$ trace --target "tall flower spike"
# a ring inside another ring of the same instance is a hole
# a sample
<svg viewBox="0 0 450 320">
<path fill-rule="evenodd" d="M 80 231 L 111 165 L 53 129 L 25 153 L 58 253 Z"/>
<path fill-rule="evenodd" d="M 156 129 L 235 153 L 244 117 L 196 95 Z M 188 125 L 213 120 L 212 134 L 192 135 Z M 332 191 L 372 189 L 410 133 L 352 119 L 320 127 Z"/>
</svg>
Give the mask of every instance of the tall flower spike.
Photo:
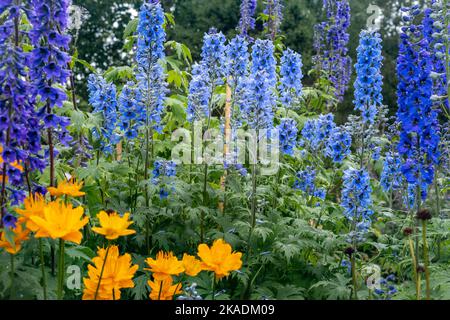
<svg viewBox="0 0 450 320">
<path fill-rule="evenodd" d="M 283 20 L 283 12 L 282 14 L 283 7 L 282 0 L 266 0 L 266 6 L 263 13 L 267 16 L 268 21 L 264 25 L 267 29 L 269 33 L 272 40 L 274 40 L 279 31 L 281 24 Z"/>
<path fill-rule="evenodd" d="M 350 6 L 348 0 L 327 0 L 323 2 L 326 13 L 327 20 L 315 26 L 315 34 L 314 47 L 316 54 L 313 60 L 318 71 L 325 71 L 329 80 L 334 88 L 338 102 L 342 102 L 344 95 L 348 88 L 352 72 L 351 59 L 348 55 L 348 50 L 349 36 L 348 29 L 350 25 Z"/>
<path fill-rule="evenodd" d="M 302 81 L 303 77 L 302 70 L 302 58 L 300 54 L 295 52 L 290 49 L 285 50 L 281 59 L 280 80 L 280 84 L 278 88 L 280 93 L 280 99 L 283 106 L 287 108 L 291 108 L 295 105 L 299 104 L 299 100 L 302 95 L 302 88 L 303 90 Z"/>
<path fill-rule="evenodd" d="M 432 184 L 434 177 L 434 167 L 439 161 L 440 154 L 438 149 L 440 138 L 437 116 L 437 112 L 433 107 L 432 98 L 433 82 L 430 76 L 432 62 L 429 43 L 423 35 L 423 25 L 415 25 L 414 21 L 418 19 L 421 12 L 417 5 L 408 9 L 404 9 L 404 19 L 408 25 L 402 28 L 399 56 L 397 62 L 397 71 L 399 79 L 398 90 L 398 102 L 399 108 L 397 114 L 398 120 L 401 124 L 400 139 L 398 146 L 398 153 L 406 159 L 401 168 L 407 182 L 412 185 L 422 188 L 422 199 L 426 198 L 426 186 Z"/>
<path fill-rule="evenodd" d="M 192 79 L 190 83 L 189 90 L 187 112 L 187 120 L 190 122 L 198 121 L 209 116 L 210 112 L 209 108 L 211 97 L 209 74 L 203 64 L 194 64 L 192 71 Z"/>
<path fill-rule="evenodd" d="M 341 205 L 344 209 L 344 216 L 356 227 L 350 234 L 349 242 L 358 241 L 362 241 L 364 235 L 368 230 L 371 224 L 371 217 L 374 213 L 370 208 L 372 204 L 371 194 L 372 190 L 370 184 L 370 178 L 368 172 L 363 169 L 361 170 L 350 168 L 344 172 L 343 182 L 342 199 Z"/>
<path fill-rule="evenodd" d="M 211 29 L 210 32 L 204 35 L 202 51 L 201 55 L 202 59 L 202 63 L 206 69 L 209 74 L 209 79 L 211 82 L 211 86 L 223 84 L 223 77 L 225 76 L 226 68 L 226 44 L 225 46 L 226 39 L 224 35 L 220 32 L 216 32 L 216 29 Z"/>
<path fill-rule="evenodd" d="M 400 187 L 401 189 L 403 177 L 401 171 L 401 167 L 402 165 L 401 160 L 398 154 L 394 154 L 391 152 L 386 153 L 386 154 L 381 175 L 380 182 L 381 186 L 385 192 L 393 191 L 398 190 Z"/>
<path fill-rule="evenodd" d="M 356 68 L 357 78 L 354 84 L 355 90 L 355 108 L 362 112 L 363 121 L 373 124 L 379 107 L 382 103 L 383 98 L 382 93 L 382 89 L 383 77 L 381 73 L 382 62 L 381 37 L 379 33 L 371 31 L 367 31 L 363 30 L 360 35 L 360 42 L 357 51 L 358 55 L 355 67 Z"/>
<path fill-rule="evenodd" d="M 93 113 L 101 114 L 103 121 L 99 132 L 96 127 L 93 131 L 94 137 L 100 140 L 103 152 L 110 154 L 114 151 L 114 146 L 118 143 L 120 139 L 119 135 L 115 131 L 117 126 L 118 116 L 117 111 L 116 88 L 114 84 L 106 82 L 106 81 L 103 77 L 91 74 L 88 79 L 89 102 L 93 107 Z"/>
<path fill-rule="evenodd" d="M 133 139 L 137 137 L 139 129 L 143 122 L 141 111 L 141 105 L 139 104 L 140 98 L 140 92 L 133 82 L 128 82 L 123 88 L 119 96 L 118 105 L 120 115 L 119 120 L 119 127 L 124 133 L 125 138 L 129 139 Z"/>
<path fill-rule="evenodd" d="M 35 100 L 33 96 L 33 89 L 26 76 L 30 54 L 23 52 L 21 42 L 28 36 L 20 27 L 20 22 L 25 11 L 23 6 L 11 1 L 2 1 L 0 9 L 0 14 L 2 18 L 0 22 L 0 191 L 0 208 L 6 204 L 8 197 L 7 190 L 11 191 L 9 197 L 12 201 L 11 205 L 17 205 L 26 197 L 23 189 L 25 172 L 24 165 L 26 164 L 28 171 L 41 170 L 45 169 L 45 164 L 40 155 L 41 146 L 39 117 L 35 111 Z"/>
<path fill-rule="evenodd" d="M 241 3 L 240 10 L 241 18 L 240 16 L 239 27 L 240 35 L 248 37 L 248 35 L 249 31 L 254 29 L 255 27 L 255 16 L 257 4 L 257 0 L 242 0 Z"/>
<path fill-rule="evenodd" d="M 39 112 L 42 116 L 45 128 L 52 129 L 53 134 L 56 134 L 62 144 L 67 145 L 72 139 L 66 128 L 70 123 L 68 118 L 58 116 L 53 113 L 53 107 L 62 107 L 63 103 L 67 98 L 66 92 L 58 86 L 65 86 L 70 75 L 70 71 L 68 65 L 70 61 L 70 57 L 67 53 L 71 39 L 69 35 L 64 34 L 67 28 L 69 19 L 68 12 L 70 1 L 66 0 L 32 0 L 28 16 L 33 27 L 29 34 L 34 48 L 31 53 L 30 78 L 32 79 L 36 96 L 40 97 L 40 101 L 46 103 Z"/>
<path fill-rule="evenodd" d="M 166 34 L 163 27 L 164 21 L 164 13 L 161 4 L 156 0 L 151 1 L 143 4 L 140 9 L 139 17 L 136 57 L 138 67 L 137 74 L 138 85 L 140 92 L 141 116 L 146 127 L 152 126 L 158 131 L 162 130 L 161 122 L 164 109 L 164 104 L 168 90 L 165 73 L 161 64 L 161 60 L 165 58 L 164 45 Z"/>
</svg>

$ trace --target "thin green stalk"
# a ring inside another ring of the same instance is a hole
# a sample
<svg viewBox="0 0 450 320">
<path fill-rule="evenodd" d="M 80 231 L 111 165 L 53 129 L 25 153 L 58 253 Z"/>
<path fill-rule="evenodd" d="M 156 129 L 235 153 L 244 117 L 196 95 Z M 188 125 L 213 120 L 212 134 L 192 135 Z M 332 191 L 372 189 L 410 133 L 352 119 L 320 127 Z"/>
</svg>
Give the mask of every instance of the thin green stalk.
<svg viewBox="0 0 450 320">
<path fill-rule="evenodd" d="M 212 282 L 212 299 L 214 302 L 215 298 L 215 293 L 216 289 L 215 291 L 216 283 L 216 276 L 214 272 L 213 271 Z"/>
<path fill-rule="evenodd" d="M 436 214 L 439 218 L 440 220 L 441 214 L 440 197 L 440 193 L 438 179 L 438 170 L 436 170 L 434 180 L 434 185 L 436 197 Z M 442 239 L 440 235 L 438 235 L 437 244 L 437 261 L 439 261 L 441 256 L 441 243 Z"/>
<path fill-rule="evenodd" d="M 45 265 L 43 247 L 43 242 L 42 238 L 39 238 L 39 249 L 40 259 L 42 278 L 42 282 L 43 294 L 44 300 L 47 300 L 47 285 L 45 269 Z"/>
<path fill-rule="evenodd" d="M 424 265 L 425 272 L 426 288 L 426 300 L 430 300 L 431 298 L 430 281 L 429 260 L 428 248 L 427 237 L 427 221 L 423 220 L 422 221 L 422 237 L 423 245 Z"/>
<path fill-rule="evenodd" d="M 64 250 L 64 246 L 65 242 L 62 238 L 59 241 L 59 253 L 58 270 L 57 299 L 62 301 L 63 297 L 64 277 L 65 272 L 64 267 L 64 254 L 65 256 Z"/>
<path fill-rule="evenodd" d="M 414 245 L 412 240 L 410 236 L 409 235 L 408 240 L 409 248 L 412 261 L 413 270 L 413 274 L 416 285 L 416 299 L 419 300 L 420 300 L 420 279 L 418 273 L 417 265 L 417 261 L 415 256 Z"/>
<path fill-rule="evenodd" d="M 353 292 L 353 296 L 354 300 L 358 300 L 357 287 L 357 281 L 356 268 L 356 264 L 355 253 L 353 253 L 351 257 L 351 270 L 352 276 Z"/>
<path fill-rule="evenodd" d="M 14 300 L 15 298 L 15 259 L 13 254 L 10 254 L 10 265 L 11 269 L 10 276 L 10 300 Z"/>
<path fill-rule="evenodd" d="M 100 288 L 100 286 L 104 271 L 108 255 L 110 247 L 109 242 L 107 247 L 104 259 L 101 270 L 98 282 L 95 293 L 94 298 L 94 300 L 97 300 L 98 293 Z"/>
<path fill-rule="evenodd" d="M 204 171 L 203 190 L 203 204 L 206 208 L 207 193 L 208 165 L 209 164 L 205 163 L 204 167 Z M 204 241 L 205 230 L 204 229 L 205 218 L 205 214 L 204 210 L 201 211 L 200 222 L 200 240 L 202 244 Z"/>
</svg>

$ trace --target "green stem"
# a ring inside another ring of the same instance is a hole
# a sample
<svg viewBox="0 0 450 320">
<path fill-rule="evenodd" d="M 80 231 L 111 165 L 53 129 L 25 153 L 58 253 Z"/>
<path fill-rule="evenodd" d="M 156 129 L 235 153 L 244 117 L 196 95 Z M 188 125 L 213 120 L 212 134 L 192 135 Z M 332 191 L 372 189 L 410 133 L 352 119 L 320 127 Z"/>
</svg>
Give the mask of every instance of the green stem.
<svg viewBox="0 0 450 320">
<path fill-rule="evenodd" d="M 420 300 L 420 282 L 418 274 L 416 257 L 415 256 L 414 249 L 414 245 L 412 240 L 411 237 L 408 237 L 408 241 L 410 253 L 412 261 L 413 273 L 414 279 L 416 283 L 416 299 L 419 300 Z"/>
<path fill-rule="evenodd" d="M 423 245 L 424 265 L 425 272 L 426 288 L 426 300 L 430 300 L 431 297 L 430 282 L 429 259 L 428 249 L 427 238 L 427 221 L 423 220 L 422 221 L 422 235 Z"/>
<path fill-rule="evenodd" d="M 95 293 L 94 298 L 94 300 L 97 300 L 98 293 L 100 288 L 100 286 L 104 271 L 108 255 L 110 247 L 109 242 L 107 247 L 104 259 L 101 270 L 98 282 Z"/>
<path fill-rule="evenodd" d="M 64 245 L 65 241 L 61 238 L 59 241 L 59 251 L 58 272 L 58 278 L 57 295 L 57 299 L 62 301 L 63 297 L 64 277 L 65 272 L 64 267 Z"/>
<path fill-rule="evenodd" d="M 43 247 L 43 242 L 42 238 L 39 238 L 39 250 L 41 266 L 42 280 L 43 294 L 44 300 L 47 300 L 47 285 L 45 269 L 45 265 Z"/>
<path fill-rule="evenodd" d="M 354 300 L 358 300 L 357 287 L 357 281 L 356 268 L 356 264 L 355 253 L 353 253 L 351 257 L 351 270 L 352 276 L 353 292 L 353 296 Z"/>
<path fill-rule="evenodd" d="M 15 285 L 14 281 L 15 277 L 15 259 L 13 254 L 10 254 L 10 265 L 11 269 L 10 276 L 10 300 L 14 300 L 15 298 Z"/>
<path fill-rule="evenodd" d="M 203 203 L 204 207 L 207 207 L 206 203 L 207 197 L 207 192 L 208 172 L 208 165 L 209 164 L 205 163 L 204 168 L 204 172 L 203 191 Z M 204 241 L 205 230 L 204 229 L 205 218 L 205 214 L 204 210 L 201 211 L 200 222 L 200 240 L 202 244 Z"/>
<path fill-rule="evenodd" d="M 215 298 L 216 284 L 216 277 L 215 273 L 213 273 L 212 280 L 212 299 L 214 302 Z"/>
</svg>

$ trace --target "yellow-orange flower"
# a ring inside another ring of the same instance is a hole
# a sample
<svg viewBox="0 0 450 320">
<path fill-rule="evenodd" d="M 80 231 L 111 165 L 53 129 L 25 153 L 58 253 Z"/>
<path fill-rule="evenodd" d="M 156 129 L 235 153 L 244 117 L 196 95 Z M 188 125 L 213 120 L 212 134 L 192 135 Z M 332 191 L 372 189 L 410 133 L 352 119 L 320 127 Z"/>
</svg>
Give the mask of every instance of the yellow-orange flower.
<svg viewBox="0 0 450 320">
<path fill-rule="evenodd" d="M 182 259 L 183 265 L 185 269 L 185 273 L 189 276 L 195 277 L 196 276 L 203 270 L 202 267 L 202 262 L 197 259 L 193 256 L 186 254 L 184 254 Z"/>
<path fill-rule="evenodd" d="M 5 232 L 1 232 L 0 239 L 0 248 L 4 248 L 7 252 L 14 255 L 16 254 L 21 250 L 22 246 L 22 242 L 28 240 L 30 231 L 25 228 L 23 228 L 23 223 L 24 223 L 23 219 L 19 219 L 16 224 L 16 228 L 12 230 L 13 232 L 13 237 L 14 245 L 9 242 L 6 238 L 6 234 Z"/>
<path fill-rule="evenodd" d="M 152 258 L 147 258 L 145 261 L 150 268 L 143 269 L 148 270 L 152 272 L 155 280 L 159 281 L 163 281 L 169 278 L 173 275 L 178 275 L 184 271 L 183 262 L 178 260 L 177 256 L 174 256 L 172 252 L 166 253 L 161 251 L 156 255 L 156 260 Z"/>
<path fill-rule="evenodd" d="M 37 193 L 33 196 L 28 197 L 24 201 L 24 209 L 19 209 L 18 207 L 15 211 L 22 216 L 25 222 L 28 229 L 34 232 L 38 231 L 38 226 L 31 221 L 31 217 L 35 216 L 43 218 L 44 216 L 44 209 L 47 205 L 44 198 L 41 194 Z"/>
<path fill-rule="evenodd" d="M 96 300 L 119 300 L 121 296 L 121 289 L 134 287 L 133 277 L 138 269 L 138 265 L 132 265 L 131 255 L 129 254 L 120 255 L 118 246 L 111 246 L 109 249 L 100 283 L 100 285 Z M 94 300 L 100 277 L 100 275 L 105 259 L 106 249 L 98 249 L 98 256 L 92 259 L 93 265 L 88 265 L 88 278 L 84 278 L 83 282 L 85 286 L 82 299 L 85 300 Z"/>
<path fill-rule="evenodd" d="M 73 178 L 68 181 L 64 180 L 60 182 L 59 183 L 57 188 L 53 187 L 51 187 L 47 188 L 49 192 L 52 196 L 59 197 L 64 195 L 73 197 L 77 197 L 84 196 L 86 192 L 79 191 L 81 190 L 83 186 L 83 182 L 81 182 L 77 183 Z"/>
<path fill-rule="evenodd" d="M 84 211 L 82 207 L 73 208 L 71 204 L 65 204 L 60 201 L 55 201 L 49 203 L 44 209 L 44 213 L 43 217 L 35 216 L 30 217 L 30 219 L 38 228 L 35 238 L 49 237 L 53 239 L 61 239 L 79 244 L 81 243 L 82 235 L 80 231 L 88 222 L 88 217 L 83 217 Z"/>
<path fill-rule="evenodd" d="M 228 276 L 231 271 L 239 270 L 242 265 L 242 253 L 238 252 L 232 252 L 232 247 L 228 244 L 222 239 L 217 239 L 213 244 L 210 249 L 206 244 L 200 244 L 198 247 L 198 255 L 201 259 L 203 264 L 202 265 L 203 269 L 209 271 L 213 271 L 218 279 L 223 277 Z"/>
<path fill-rule="evenodd" d="M 99 220 L 101 227 L 95 227 L 91 229 L 98 234 L 104 235 L 108 240 L 115 240 L 121 236 L 125 236 L 130 235 L 136 233 L 136 230 L 126 229 L 134 222 L 129 220 L 130 213 L 125 213 L 123 217 L 115 212 L 109 214 L 105 211 L 101 211 L 97 216 Z"/>
<path fill-rule="evenodd" d="M 175 295 L 183 293 L 181 292 L 182 285 L 179 283 L 173 285 L 173 279 L 170 277 L 162 281 L 148 281 L 148 285 L 151 287 L 151 291 L 149 296 L 151 300 L 172 300 Z"/>
</svg>

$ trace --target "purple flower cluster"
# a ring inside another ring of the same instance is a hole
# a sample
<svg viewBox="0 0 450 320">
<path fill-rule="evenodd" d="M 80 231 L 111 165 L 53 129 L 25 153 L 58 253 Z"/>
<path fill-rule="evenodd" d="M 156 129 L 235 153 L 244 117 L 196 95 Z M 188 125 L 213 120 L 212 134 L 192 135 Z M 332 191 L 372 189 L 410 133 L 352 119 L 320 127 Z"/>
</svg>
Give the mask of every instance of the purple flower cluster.
<svg viewBox="0 0 450 320">
<path fill-rule="evenodd" d="M 283 19 L 283 11 L 282 13 L 283 7 L 282 0 L 266 0 L 266 6 L 264 10 L 264 14 L 267 15 L 267 22 L 265 22 L 264 26 L 268 31 L 271 35 L 273 41 L 278 33 Z"/>
<path fill-rule="evenodd" d="M 20 20 L 24 11 L 23 7 L 15 4 L 11 1 L 0 1 L 0 14 L 2 18 L 0 25 L 0 149 L 2 161 L 0 163 L 0 178 L 2 205 L 6 203 L 6 190 L 10 191 L 10 197 L 14 206 L 26 197 L 22 187 L 24 180 L 24 165 L 29 171 L 45 169 L 45 163 L 39 153 L 41 149 L 40 136 L 41 127 L 39 117 L 35 111 L 35 100 L 32 93 L 34 87 L 27 81 L 27 72 L 30 54 L 23 52 L 18 38 L 27 36 L 19 27 Z M 6 188 L 6 180 L 8 181 L 10 187 Z M 8 165 L 15 162 L 15 166 Z"/>
<path fill-rule="evenodd" d="M 135 139 L 138 135 L 140 126 L 144 123 L 145 119 L 143 119 L 142 110 L 142 104 L 140 104 L 141 99 L 140 96 L 140 90 L 136 87 L 134 82 L 129 82 L 123 87 L 119 96 L 118 105 L 118 109 L 120 114 L 119 121 L 119 128 L 124 132 L 124 136 L 128 139 Z"/>
<path fill-rule="evenodd" d="M 58 135 L 58 139 L 62 144 L 67 145 L 72 139 L 66 128 L 69 123 L 68 119 L 63 117 L 58 116 L 53 113 L 53 107 L 62 107 L 63 103 L 67 98 L 66 92 L 59 87 L 66 84 L 70 74 L 69 66 L 70 58 L 67 52 L 69 48 L 71 37 L 63 33 L 68 28 L 68 8 L 71 2 L 67 0 L 30 0 L 30 8 L 28 16 L 33 28 L 29 33 L 31 42 L 34 46 L 30 56 L 30 77 L 33 83 L 34 91 L 34 95 L 39 97 L 41 102 L 45 104 L 40 110 L 39 113 L 43 120 L 45 128 L 50 129 Z"/>
<path fill-rule="evenodd" d="M 416 5 L 411 8 L 403 8 L 404 20 L 409 24 L 402 28 L 399 58 L 397 62 L 397 70 L 399 79 L 398 90 L 398 102 L 399 108 L 397 114 L 398 119 L 401 124 L 400 139 L 398 146 L 399 154 L 405 158 L 405 162 L 402 166 L 402 171 L 409 184 L 422 186 L 431 184 L 434 177 L 434 166 L 439 160 L 439 143 L 440 137 L 438 129 L 437 111 L 433 107 L 432 98 L 433 82 L 430 76 L 432 62 L 429 42 L 423 35 L 424 25 L 416 25 L 412 22 L 421 14 L 421 10 Z"/>
<path fill-rule="evenodd" d="M 241 35 L 244 36 L 248 37 L 248 34 L 249 30 L 253 30 L 255 27 L 255 16 L 257 4 L 257 0 L 243 0 L 241 1 L 240 12 L 241 16 L 240 18 L 239 25 L 238 29 L 239 29 Z"/>
<path fill-rule="evenodd" d="M 348 88 L 352 72 L 351 59 L 348 55 L 348 48 L 349 36 L 348 29 L 350 25 L 350 6 L 348 0 L 324 0 L 324 9 L 326 13 L 327 20 L 315 26 L 315 33 L 314 48 L 317 54 L 314 58 L 314 62 L 317 70 L 326 72 L 329 80 L 335 89 L 335 94 L 340 103 L 343 99 L 344 95 Z"/>
</svg>

